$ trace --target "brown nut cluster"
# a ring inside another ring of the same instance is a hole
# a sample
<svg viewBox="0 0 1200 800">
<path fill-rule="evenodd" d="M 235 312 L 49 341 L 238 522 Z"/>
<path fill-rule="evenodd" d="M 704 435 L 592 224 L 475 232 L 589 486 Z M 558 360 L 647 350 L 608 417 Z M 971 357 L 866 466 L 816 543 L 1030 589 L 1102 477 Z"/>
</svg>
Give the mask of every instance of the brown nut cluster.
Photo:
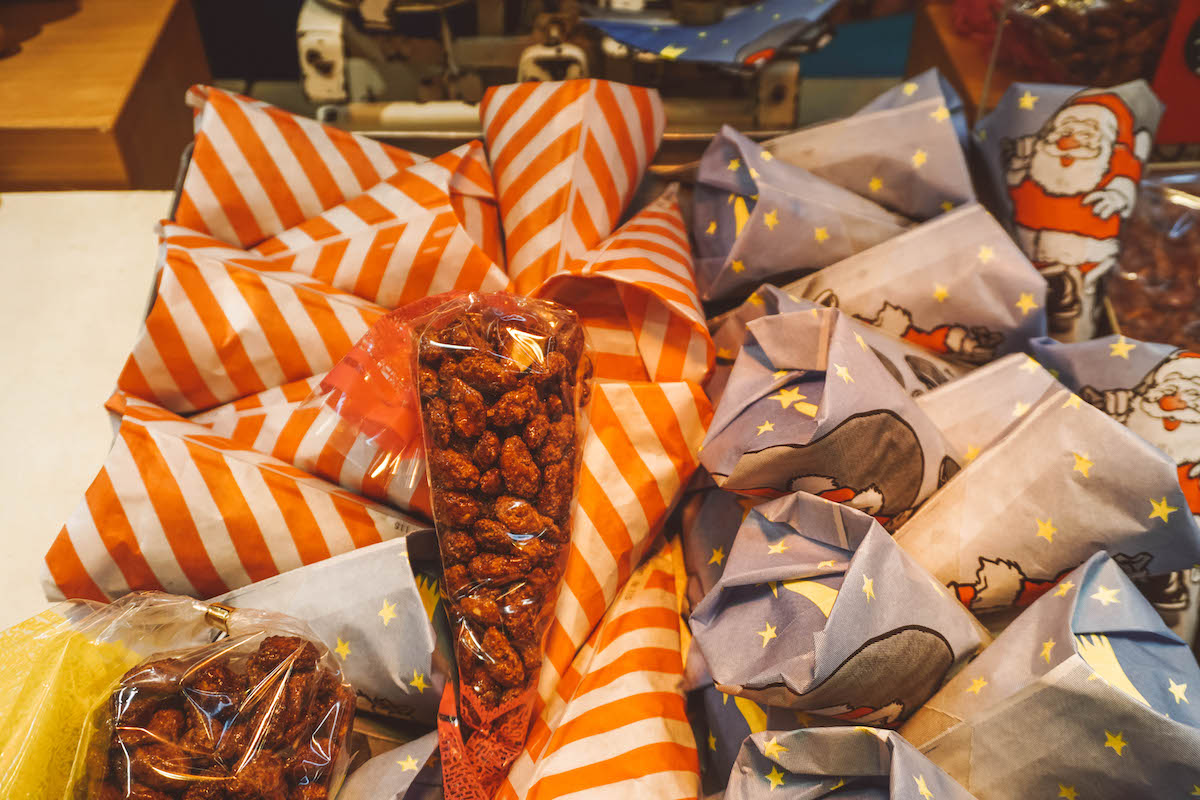
<svg viewBox="0 0 1200 800">
<path fill-rule="evenodd" d="M 1031 79 L 1084 84 L 1088 86 L 1111 86 L 1139 78 L 1149 79 L 1153 76 L 1163 49 L 1174 4 L 1172 0 L 1058 0 L 1048 3 L 1041 0 L 1019 0 L 1010 16 L 1014 29 L 1012 46 L 1019 52 L 1029 51 L 1038 61 Z"/>
<path fill-rule="evenodd" d="M 1154 183 L 1144 184 L 1132 217 L 1123 224 L 1120 263 L 1109 284 L 1108 294 L 1122 334 L 1141 340 L 1167 343 L 1194 351 L 1200 348 L 1200 212 L 1188 207 L 1200 194 L 1200 179 L 1189 183 L 1171 181 L 1170 188 Z M 1186 203 L 1174 202 L 1184 191 Z"/>
<path fill-rule="evenodd" d="M 569 538 L 569 513 L 575 478 L 577 388 L 583 336 L 574 318 L 555 327 L 540 313 L 469 309 L 426 331 L 419 346 L 419 382 L 429 453 L 430 482 L 444 568 L 445 595 L 457 633 L 456 647 L 462 691 L 470 690 L 485 708 L 494 708 L 519 695 L 535 681 L 541 661 L 541 639 L 553 610 Z"/>
<path fill-rule="evenodd" d="M 295 636 L 269 636 L 248 656 L 234 649 L 201 660 L 192 655 L 147 662 L 128 671 L 111 697 L 112 732 L 103 783 L 93 798 L 112 800 L 327 800 L 335 764 L 353 720 L 355 696 L 337 674 L 318 665 L 318 649 L 309 641 Z"/>
</svg>

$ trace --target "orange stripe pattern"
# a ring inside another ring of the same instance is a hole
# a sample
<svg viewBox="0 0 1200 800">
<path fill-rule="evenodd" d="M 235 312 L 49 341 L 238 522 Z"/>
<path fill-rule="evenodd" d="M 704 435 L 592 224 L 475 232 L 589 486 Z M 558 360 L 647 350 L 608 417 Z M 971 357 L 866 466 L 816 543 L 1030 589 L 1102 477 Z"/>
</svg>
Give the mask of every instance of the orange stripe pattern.
<svg viewBox="0 0 1200 800">
<path fill-rule="evenodd" d="M 571 664 L 558 689 L 535 722 L 528 740 L 497 796 L 498 800 L 550 800 L 563 797 L 614 797 L 697 798 L 700 791 L 696 744 L 687 717 L 684 697 L 680 603 L 683 587 L 678 585 L 682 558 L 676 545 L 666 545 L 638 568 Z"/>
<path fill-rule="evenodd" d="M 657 148 L 665 126 L 665 114 L 657 91 L 596 80 L 583 79 L 560 82 L 533 82 L 489 88 L 481 104 L 481 116 L 505 234 L 509 275 L 519 293 L 528 293 L 596 245 L 613 231 Z"/>
<path fill-rule="evenodd" d="M 670 186 L 660 197 L 640 211 L 597 248 L 570 263 L 565 271 L 551 277 L 535 294 L 553 299 L 567 284 L 586 279 L 590 288 L 568 293 L 569 298 L 581 297 L 597 291 L 596 283 L 610 285 L 619 301 L 619 313 L 608 315 L 608 325 L 598 313 L 585 315 L 585 328 L 592 339 L 597 377 L 628 378 L 629 335 L 632 339 L 647 378 L 656 381 L 705 381 L 713 366 L 715 350 L 697 293 L 687 232 L 679 206 L 676 186 Z M 623 337 L 610 335 L 609 330 L 627 334 Z"/>
<path fill-rule="evenodd" d="M 418 530 L 422 525 L 396 512 L 366 501 L 277 460 L 214 435 L 210 430 L 144 401 L 125 396 L 125 414 L 105 464 L 46 555 L 44 585 L 48 598 L 81 597 L 105 602 L 135 590 L 151 589 L 207 598 L 346 551 Z"/>
<path fill-rule="evenodd" d="M 175 222 L 239 248 L 251 247 L 357 195 L 400 170 L 425 159 L 421 156 L 300 117 L 251 99 L 210 87 L 194 87 L 188 92 L 187 101 L 198 110 L 192 156 L 185 175 Z"/>
<path fill-rule="evenodd" d="M 163 247 L 163 260 L 156 298 L 118 382 L 118 388 L 178 413 L 202 410 L 330 369 L 385 311 L 382 307 L 293 272 L 263 272 L 168 244 Z"/>
</svg>

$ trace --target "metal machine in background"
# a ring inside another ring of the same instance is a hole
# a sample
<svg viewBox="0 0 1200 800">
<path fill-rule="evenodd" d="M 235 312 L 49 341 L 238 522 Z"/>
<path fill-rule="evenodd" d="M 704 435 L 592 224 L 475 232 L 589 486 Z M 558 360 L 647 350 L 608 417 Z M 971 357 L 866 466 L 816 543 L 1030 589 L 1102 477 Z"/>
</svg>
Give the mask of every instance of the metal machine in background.
<svg viewBox="0 0 1200 800">
<path fill-rule="evenodd" d="M 763 137 L 796 127 L 801 54 L 821 48 L 833 37 L 825 23 L 809 25 L 769 59 L 750 66 L 685 63 L 657 53 L 639 51 L 610 38 L 583 22 L 587 14 L 624 14 L 650 25 L 707 24 L 743 10 L 729 0 L 602 0 L 605 8 L 585 7 L 573 0 L 306 0 L 298 19 L 297 32 L 303 91 L 318 108 L 318 118 L 420 150 L 440 150 L 450 141 L 479 137 L 478 104 L 487 86 L 522 81 L 596 77 L 655 87 L 662 93 L 669 123 L 663 146 L 668 162 L 675 151 L 681 160 L 693 158 L 723 123 Z"/>
</svg>

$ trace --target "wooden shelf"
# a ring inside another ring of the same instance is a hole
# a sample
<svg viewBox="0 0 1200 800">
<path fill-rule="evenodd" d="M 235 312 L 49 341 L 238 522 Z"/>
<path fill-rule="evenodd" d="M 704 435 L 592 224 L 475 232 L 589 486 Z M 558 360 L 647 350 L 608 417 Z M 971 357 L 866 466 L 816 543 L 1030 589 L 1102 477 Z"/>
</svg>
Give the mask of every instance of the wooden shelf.
<svg viewBox="0 0 1200 800">
<path fill-rule="evenodd" d="M 192 9 L 187 0 L 12 0 L 0 3 L 0 22 L 12 53 L 0 59 L 0 189 L 131 188 L 170 188 L 174 182 L 182 150 L 191 137 L 191 112 L 184 104 L 184 90 L 193 83 L 209 81 L 209 73 Z"/>
</svg>

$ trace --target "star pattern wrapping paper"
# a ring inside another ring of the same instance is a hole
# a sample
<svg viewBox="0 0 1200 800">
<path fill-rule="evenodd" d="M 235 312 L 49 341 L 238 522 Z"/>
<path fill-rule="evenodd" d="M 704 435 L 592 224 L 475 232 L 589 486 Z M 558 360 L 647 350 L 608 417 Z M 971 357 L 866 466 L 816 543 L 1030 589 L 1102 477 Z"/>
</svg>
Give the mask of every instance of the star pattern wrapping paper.
<svg viewBox="0 0 1200 800">
<path fill-rule="evenodd" d="M 962 100 L 953 86 L 936 68 L 931 68 L 893 86 L 862 107 L 856 114 L 865 114 L 915 103 L 937 96 L 941 97 L 948 112 L 961 146 L 966 149 L 968 142 L 968 129 L 965 111 Z M 935 117 L 939 122 L 942 115 L 939 110 Z"/>
<path fill-rule="evenodd" d="M 754 5 L 734 10 L 718 22 L 704 26 L 692 26 L 643 22 L 614 16 L 610 18 L 585 18 L 586 22 L 616 40 L 639 50 L 656 54 L 662 59 L 716 63 L 751 64 L 772 58 L 776 51 L 804 33 L 833 8 L 833 4 L 822 0 L 762 0 Z"/>
<path fill-rule="evenodd" d="M 916 405 L 912 396 L 924 390 L 914 377 L 911 390 L 903 384 L 906 375 L 918 374 L 944 383 L 955 370 L 918 347 L 861 324 L 837 310 L 792 301 L 776 289 L 774 307 L 782 310 L 748 322 L 744 343 L 729 374 L 701 453 L 701 461 L 720 487 L 739 493 L 771 497 L 799 489 L 846 503 L 875 515 L 885 526 L 896 526 L 920 503 L 960 468 L 942 434 Z"/>
<path fill-rule="evenodd" d="M 1154 796 L 1191 797 L 1200 792 L 1200 708 L 1190 701 L 1200 683 L 1200 670 L 1188 647 L 1170 632 L 1113 559 L 1097 552 L 1019 616 L 1016 621 L 905 724 L 900 732 L 932 761 L 981 800 L 1021 797 L 1093 798 L 1101 800 Z"/>
<path fill-rule="evenodd" d="M 869 107 L 840 120 L 810 126 L 763 142 L 763 149 L 779 161 L 798 166 L 909 219 L 926 220 L 975 199 L 966 160 L 948 105 L 936 80 L 908 83 L 899 89 L 901 98 L 907 87 L 914 87 L 906 102 L 882 104 L 878 107 Z"/>
<path fill-rule="evenodd" d="M 1038 399 L 1015 401 L 1007 413 L 1013 424 L 930 499 L 896 532 L 896 542 L 957 593 L 962 602 L 977 613 L 1027 606 L 1097 550 L 1104 550 L 1132 571 L 1155 576 L 1190 567 L 1200 559 L 1200 529 L 1187 509 L 1173 463 L 1166 455 L 1056 382 Z M 984 405 L 991 393 L 987 385 L 1003 379 L 1003 371 L 994 370 L 991 381 L 974 381 L 960 393 L 959 403 Z M 992 411 L 996 419 L 1005 417 L 1003 406 Z"/>
<path fill-rule="evenodd" d="M 763 704 L 864 724 L 893 726 L 917 709 L 944 681 L 986 642 L 987 634 L 954 597 L 894 544 L 891 538 L 871 516 L 806 493 L 794 493 L 756 507 L 741 525 L 720 580 L 693 611 L 689 623 L 719 690 Z"/>
<path fill-rule="evenodd" d="M 910 224 L 909 220 L 807 170 L 784 162 L 730 127 L 725 125 L 706 149 L 700 161 L 693 198 L 693 238 L 696 244 L 696 278 L 704 301 L 741 298 L 764 281 L 776 282 L 818 269 L 899 234 Z"/>
<path fill-rule="evenodd" d="M 876 729 L 856 727 L 852 728 L 817 728 L 758 732 L 745 740 L 738 755 L 725 796 L 728 800 L 753 800 L 836 797 L 858 800 L 973 800 L 973 795 L 923 755 L 898 733 Z"/>
<path fill-rule="evenodd" d="M 1006 232 L 983 207 L 972 202 L 785 286 L 785 292 L 839 308 L 861 320 L 969 367 L 980 365 L 1007 353 L 1023 350 L 1029 338 L 1045 335 L 1045 282 Z"/>
<path fill-rule="evenodd" d="M 981 173 L 981 195 L 1048 282 L 1048 321 L 1051 334 L 1065 341 L 1090 339 L 1102 325 L 1104 277 L 1115 267 L 1119 253 L 1122 221 L 1131 215 L 1163 106 L 1145 81 L 1139 80 L 1104 89 L 1063 85 L 1014 83 L 1007 89 L 994 110 L 978 122 L 971 138 Z"/>
<path fill-rule="evenodd" d="M 1085 342 L 1062 343 L 1046 338 L 1031 341 L 1034 355 L 1080 396 L 1167 454 L 1174 462 L 1188 508 L 1194 515 L 1200 513 L 1200 355 L 1167 344 L 1144 342 L 1116 335 Z M 1134 580 L 1174 631 L 1188 642 L 1194 641 L 1200 614 L 1200 570 L 1195 567 L 1156 578 L 1134 573 Z"/>
<path fill-rule="evenodd" d="M 351 773 L 337 795 L 342 800 L 432 800 L 443 797 L 438 757 L 436 732 L 431 732 L 392 750 L 373 757 Z"/>
<path fill-rule="evenodd" d="M 437 574 L 423 573 L 410 554 L 409 543 L 417 534 L 362 548 L 287 572 L 212 599 L 229 605 L 275 611 L 306 620 L 323 641 L 329 642 L 343 672 L 357 692 L 359 707 L 367 711 L 433 724 L 452 658 Z M 437 552 L 431 531 L 425 531 L 424 551 L 427 557 Z"/>
</svg>

